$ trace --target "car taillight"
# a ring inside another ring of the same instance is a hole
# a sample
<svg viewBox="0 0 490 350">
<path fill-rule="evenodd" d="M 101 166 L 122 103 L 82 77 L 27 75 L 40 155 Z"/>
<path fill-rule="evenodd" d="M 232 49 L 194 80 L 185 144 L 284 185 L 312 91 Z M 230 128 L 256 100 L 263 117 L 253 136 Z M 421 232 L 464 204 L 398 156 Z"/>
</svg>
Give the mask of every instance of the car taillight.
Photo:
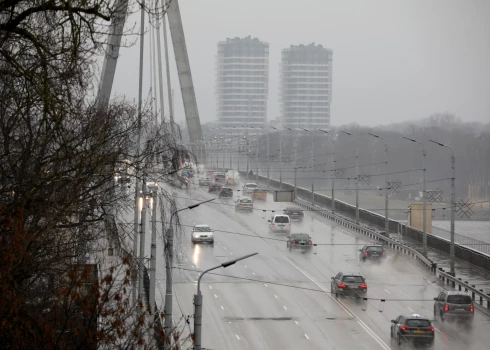
<svg viewBox="0 0 490 350">
<path fill-rule="evenodd" d="M 444 310 L 445 312 L 449 311 L 449 307 L 448 304 L 445 304 L 444 306 Z"/>
<path fill-rule="evenodd" d="M 434 327 L 432 326 L 431 325 L 428 329 L 429 331 L 434 332 Z"/>
<path fill-rule="evenodd" d="M 341 282 L 339 283 L 338 284 L 338 288 L 346 288 L 347 287 L 346 284 L 345 284 Z"/>
<path fill-rule="evenodd" d="M 310 239 L 308 242 L 308 245 L 312 245 L 312 241 Z"/>
<path fill-rule="evenodd" d="M 366 283 L 362 283 L 360 286 L 361 289 L 367 289 L 367 284 Z"/>
<path fill-rule="evenodd" d="M 385 256 L 386 256 L 386 252 L 383 252 L 382 255 Z"/>
<path fill-rule="evenodd" d="M 369 255 L 367 251 L 363 253 L 365 254 L 363 255 L 368 256 Z"/>
<path fill-rule="evenodd" d="M 273 229 L 275 226 L 274 224 L 271 225 Z"/>
<path fill-rule="evenodd" d="M 405 325 L 401 325 L 400 329 L 403 331 L 410 330 L 408 329 L 410 328 Z"/>
<path fill-rule="evenodd" d="M 289 211 L 285 214 L 290 215 L 293 213 L 290 211 Z"/>
<path fill-rule="evenodd" d="M 470 312 L 474 312 L 474 306 L 472 305 L 470 305 Z"/>
<path fill-rule="evenodd" d="M 294 240 L 290 243 L 295 244 L 296 244 L 296 241 Z"/>
</svg>

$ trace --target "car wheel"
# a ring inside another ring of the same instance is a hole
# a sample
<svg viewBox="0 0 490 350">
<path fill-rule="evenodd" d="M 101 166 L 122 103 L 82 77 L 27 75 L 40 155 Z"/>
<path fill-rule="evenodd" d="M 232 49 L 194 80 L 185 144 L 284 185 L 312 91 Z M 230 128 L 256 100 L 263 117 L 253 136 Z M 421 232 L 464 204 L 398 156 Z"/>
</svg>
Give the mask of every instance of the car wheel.
<svg viewBox="0 0 490 350">
<path fill-rule="evenodd" d="M 435 305 L 434 308 L 433 312 L 434 318 L 434 320 L 437 320 L 437 313 Z"/>
<path fill-rule="evenodd" d="M 396 340 L 397 345 L 400 346 L 401 344 L 401 338 L 399 333 L 397 333 Z"/>
<path fill-rule="evenodd" d="M 214 245 L 214 240 L 209 243 L 212 245 Z"/>
<path fill-rule="evenodd" d="M 292 250 L 292 246 L 290 244 L 289 249 L 290 253 Z"/>
<path fill-rule="evenodd" d="M 443 312 L 441 310 L 440 314 L 440 318 L 441 322 L 444 322 L 445 320 Z"/>
</svg>

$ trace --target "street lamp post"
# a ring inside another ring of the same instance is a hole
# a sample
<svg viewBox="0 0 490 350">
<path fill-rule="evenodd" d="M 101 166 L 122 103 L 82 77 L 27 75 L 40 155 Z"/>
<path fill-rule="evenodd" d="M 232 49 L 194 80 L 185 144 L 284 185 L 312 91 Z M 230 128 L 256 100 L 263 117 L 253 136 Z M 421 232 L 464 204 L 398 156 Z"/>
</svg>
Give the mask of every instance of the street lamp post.
<svg viewBox="0 0 490 350">
<path fill-rule="evenodd" d="M 388 169 L 388 149 L 387 140 L 381 136 L 370 133 L 366 133 L 369 135 L 379 139 L 383 140 L 385 144 L 385 156 L 386 160 L 385 187 L 385 233 L 388 237 L 389 235 L 389 195 L 388 197 L 389 192 L 389 188 Z"/>
<path fill-rule="evenodd" d="M 198 279 L 197 288 L 197 294 L 194 295 L 194 306 L 195 310 L 194 317 L 194 334 L 195 338 L 194 343 L 194 350 L 201 350 L 202 330 L 202 313 L 203 297 L 201 293 L 200 285 L 202 277 L 207 273 L 211 271 L 222 267 L 225 268 L 234 264 L 237 262 L 253 256 L 259 253 L 253 253 L 238 258 L 233 260 L 228 261 L 204 271 L 200 275 Z"/>
<path fill-rule="evenodd" d="M 164 328 L 166 340 L 165 344 L 166 344 L 165 348 L 170 350 L 172 341 L 171 333 L 172 331 L 172 274 L 173 252 L 173 228 L 172 223 L 174 215 L 175 215 L 179 212 L 187 209 L 191 210 L 201 205 L 209 202 L 215 200 L 213 199 L 208 200 L 191 205 L 180 209 L 172 213 L 170 219 L 169 227 L 167 230 L 167 234 L 166 245 L 165 249 L 167 250 L 166 259 L 166 290 L 164 310 L 165 316 L 165 321 Z"/>
<path fill-rule="evenodd" d="M 356 224 L 359 225 L 359 166 L 358 162 L 359 156 L 359 148 L 358 139 L 357 135 L 344 131 L 339 131 L 347 135 L 352 136 L 355 138 L 356 144 L 356 157 L 355 155 L 356 161 Z"/>
<path fill-rule="evenodd" d="M 334 182 L 335 175 L 334 171 L 335 165 L 335 135 L 332 135 L 332 141 L 333 147 L 332 151 L 331 172 L 331 205 L 332 213 L 336 212 L 335 211 L 335 190 L 334 192 L 335 186 L 335 180 Z M 317 129 L 328 135 L 329 133 L 330 132 L 321 129 Z"/>
<path fill-rule="evenodd" d="M 427 231 L 426 222 L 427 218 L 426 215 L 426 205 L 427 201 L 426 188 L 426 152 L 424 143 L 420 141 L 406 137 L 403 137 L 403 138 L 412 142 L 422 144 L 423 158 L 423 212 L 423 253 L 427 258 Z"/>
<path fill-rule="evenodd" d="M 452 172 L 451 181 L 451 204 L 450 218 L 451 222 L 450 227 L 451 225 L 450 244 L 450 269 L 453 276 L 455 272 L 454 268 L 455 258 L 455 241 L 454 243 L 455 237 L 455 158 L 453 149 L 449 146 L 432 140 L 428 140 L 442 147 L 448 148 L 451 152 L 451 168 Z"/>
</svg>

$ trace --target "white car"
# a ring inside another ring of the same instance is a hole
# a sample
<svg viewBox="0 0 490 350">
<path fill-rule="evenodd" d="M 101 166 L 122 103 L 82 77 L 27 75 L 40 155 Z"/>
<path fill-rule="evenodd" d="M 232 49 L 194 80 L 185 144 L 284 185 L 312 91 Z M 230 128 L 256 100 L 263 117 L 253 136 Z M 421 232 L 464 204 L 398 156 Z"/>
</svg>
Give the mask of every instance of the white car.
<svg viewBox="0 0 490 350">
<path fill-rule="evenodd" d="M 287 233 L 289 237 L 291 233 L 291 221 L 289 216 L 287 215 L 274 215 L 268 222 L 270 223 L 269 232 L 269 234 L 276 233 Z"/>
<path fill-rule="evenodd" d="M 191 241 L 193 244 L 198 243 L 207 243 L 214 244 L 214 233 L 212 229 L 207 225 L 195 225 L 192 230 L 191 235 Z"/>
<path fill-rule="evenodd" d="M 257 190 L 258 185 L 255 183 L 246 183 L 243 187 L 243 193 L 253 193 L 256 188 Z"/>
</svg>

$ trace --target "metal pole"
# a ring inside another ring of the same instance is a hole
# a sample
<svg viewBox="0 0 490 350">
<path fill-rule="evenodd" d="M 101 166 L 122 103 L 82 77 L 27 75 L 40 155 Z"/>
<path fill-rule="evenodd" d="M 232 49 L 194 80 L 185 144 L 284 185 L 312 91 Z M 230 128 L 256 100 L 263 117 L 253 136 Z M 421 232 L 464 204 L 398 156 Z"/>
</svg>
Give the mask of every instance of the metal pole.
<svg viewBox="0 0 490 350">
<path fill-rule="evenodd" d="M 385 187 L 385 232 L 386 236 L 389 236 L 389 188 L 388 190 L 389 185 L 388 164 L 388 147 L 386 139 L 385 140 L 385 146 L 386 162 Z"/>
<path fill-rule="evenodd" d="M 139 263 L 139 291 L 138 295 L 141 303 L 144 299 L 144 268 L 145 246 L 146 224 L 146 209 L 147 205 L 146 196 L 146 181 L 143 177 L 143 196 L 141 216 L 141 223 L 140 240 Z"/>
<path fill-rule="evenodd" d="M 173 252 L 173 241 L 174 235 L 172 223 L 173 215 L 172 215 L 170 220 L 170 224 L 167 230 L 166 258 L 166 290 L 164 310 L 165 317 L 164 330 L 166 339 L 165 343 L 166 345 L 166 349 L 170 349 L 172 344 L 172 335 L 171 337 L 172 329 L 172 274 Z"/>
<path fill-rule="evenodd" d="M 426 213 L 427 209 L 426 204 L 427 206 L 426 185 L 426 155 L 425 146 L 423 149 L 423 255 L 427 257 L 427 221 Z"/>
<path fill-rule="evenodd" d="M 356 224 L 359 225 L 359 163 L 359 145 L 357 136 L 355 137 L 356 139 Z"/>
<path fill-rule="evenodd" d="M 314 185 L 312 181 L 311 188 L 312 186 L 311 195 L 311 202 L 313 206 L 314 204 L 314 196 L 315 194 L 314 189 Z"/>
<path fill-rule="evenodd" d="M 279 174 L 280 186 L 280 190 L 282 190 L 282 155 L 282 151 L 283 135 L 284 131 L 282 131 L 280 135 L 280 143 L 279 147 L 280 159 L 279 163 L 280 169 L 279 168 L 280 173 Z"/>
<path fill-rule="evenodd" d="M 164 13 L 162 17 L 162 21 L 164 44 L 165 55 L 166 69 L 166 73 L 167 83 L 169 111 L 170 117 L 171 131 L 173 136 L 175 136 L 174 123 L 173 104 L 171 84 L 170 71 L 169 64 L 168 43 L 167 38 L 166 17 L 167 13 Z M 164 12 L 167 8 L 167 0 L 163 0 L 164 8 Z"/>
<path fill-rule="evenodd" d="M 145 0 L 141 1 L 140 40 L 139 84 L 138 107 L 138 126 L 137 149 L 137 158 L 139 158 L 140 151 L 142 119 L 142 102 L 143 80 L 143 69 L 144 47 Z M 138 254 L 138 250 L 139 206 L 139 186 L 140 186 L 138 173 L 138 169 L 136 172 L 135 197 L 134 231 L 133 250 L 133 258 L 137 260 Z M 133 302 L 136 303 L 138 299 L 137 292 L 137 285 L 138 277 L 137 273 L 138 269 L 136 264 L 134 264 L 133 287 Z M 110 96 L 107 96 L 108 99 Z"/>
<path fill-rule="evenodd" d="M 453 150 L 451 149 L 452 153 L 451 158 L 451 167 L 452 171 L 451 184 L 451 210 L 450 214 L 451 218 L 451 233 L 450 256 L 450 268 L 453 275 L 455 274 L 455 217 L 455 158 Z"/>
<path fill-rule="evenodd" d="M 270 144 L 270 131 L 271 130 L 267 129 L 267 156 L 266 160 L 267 164 L 267 187 L 269 187 L 270 183 Z"/>
<path fill-rule="evenodd" d="M 152 315 L 155 315 L 156 308 L 155 299 L 156 274 L 156 228 L 157 224 L 156 220 L 157 210 L 157 192 L 155 191 L 152 196 L 152 215 L 151 220 L 152 220 L 151 243 L 150 271 L 150 292 L 149 290 L 150 298 L 150 310 Z"/>
<path fill-rule="evenodd" d="M 158 73 L 159 89 L 160 109 L 161 121 L 161 125 L 164 126 L 164 98 L 163 85 L 162 64 L 161 45 L 160 28 L 160 24 L 158 20 L 157 23 L 156 28 L 157 36 L 156 34 L 157 40 L 157 45 Z M 159 6 L 158 0 L 157 1 L 155 5 L 155 6 Z M 160 12 L 158 8 L 156 9 L 158 12 L 157 17 L 159 13 Z"/>
<path fill-rule="evenodd" d="M 258 174 L 259 170 L 259 166 L 258 151 L 258 146 L 259 142 L 258 135 L 258 129 L 256 132 L 256 152 L 255 156 L 256 162 L 256 182 L 258 185 L 259 181 Z"/>
<path fill-rule="evenodd" d="M 335 168 L 336 164 L 335 157 L 335 136 L 333 136 L 333 148 L 332 163 L 331 182 L 331 190 L 332 210 L 332 215 L 335 211 L 335 190 L 334 192 L 335 184 Z"/>
</svg>

